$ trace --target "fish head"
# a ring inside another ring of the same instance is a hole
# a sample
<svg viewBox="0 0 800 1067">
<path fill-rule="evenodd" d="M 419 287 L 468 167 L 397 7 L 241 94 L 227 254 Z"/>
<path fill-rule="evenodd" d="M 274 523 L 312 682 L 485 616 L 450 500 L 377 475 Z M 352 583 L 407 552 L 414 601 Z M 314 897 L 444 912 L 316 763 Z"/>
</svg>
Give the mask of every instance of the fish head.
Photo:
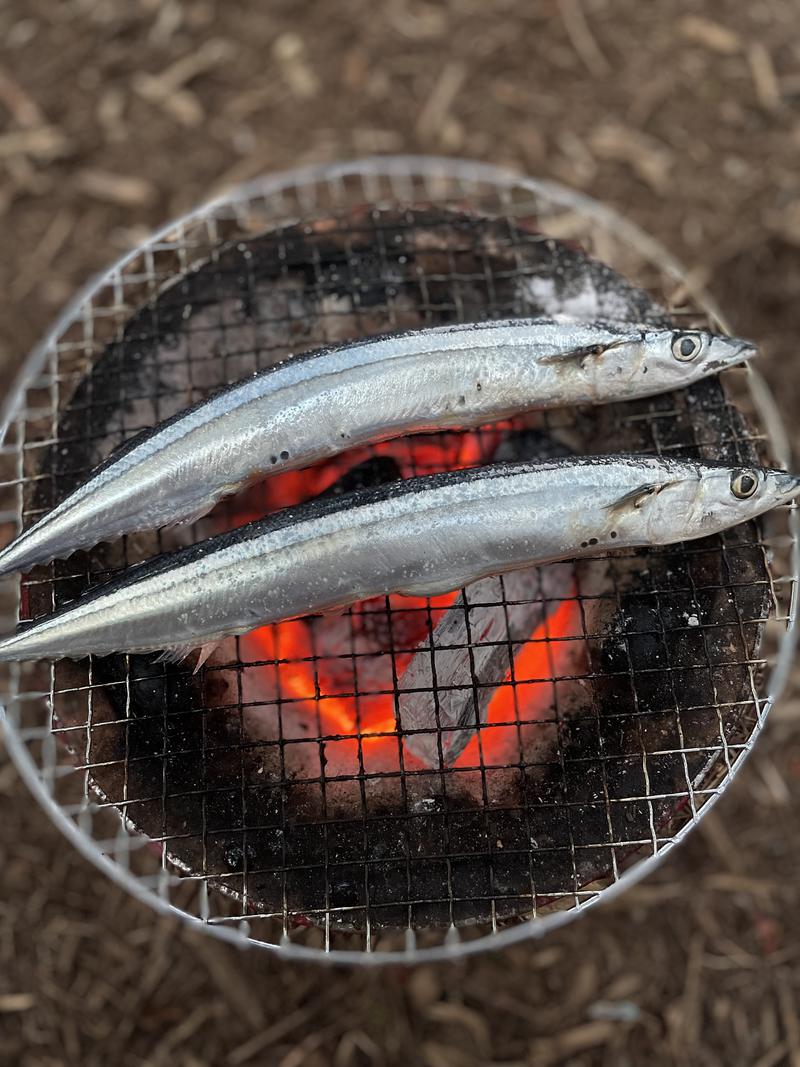
<svg viewBox="0 0 800 1067">
<path fill-rule="evenodd" d="M 781 470 L 680 463 L 655 480 L 645 482 L 609 505 L 606 510 L 610 528 L 606 531 L 610 545 L 617 539 L 619 544 L 666 544 L 708 536 L 758 516 L 781 504 L 786 504 L 800 493 L 800 477 Z"/>
<path fill-rule="evenodd" d="M 586 359 L 586 368 L 591 374 L 596 400 L 607 401 L 656 394 L 682 388 L 705 377 L 746 361 L 755 355 L 756 348 L 748 341 L 698 330 L 669 330 L 644 328 L 637 330 L 620 330 L 619 335 L 598 346 Z"/>
</svg>

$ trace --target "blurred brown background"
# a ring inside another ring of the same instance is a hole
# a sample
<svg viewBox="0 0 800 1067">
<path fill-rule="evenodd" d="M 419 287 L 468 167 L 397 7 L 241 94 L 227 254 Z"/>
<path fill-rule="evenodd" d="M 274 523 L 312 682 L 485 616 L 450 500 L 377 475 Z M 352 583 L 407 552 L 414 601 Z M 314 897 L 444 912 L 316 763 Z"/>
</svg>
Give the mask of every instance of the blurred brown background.
<svg viewBox="0 0 800 1067">
<path fill-rule="evenodd" d="M 286 166 L 377 152 L 421 151 L 477 157 L 561 180 L 616 205 L 659 238 L 709 284 L 739 331 L 761 342 L 763 366 L 797 439 L 798 368 L 794 337 L 800 325 L 800 14 L 796 0 L 665 0 L 453 1 L 449 3 L 268 0 L 8 0 L 0 6 L 0 202 L 4 253 L 0 261 L 0 364 L 4 382 L 77 287 L 153 228 L 231 183 Z M 258 952 L 240 953 L 153 916 L 82 861 L 33 802 L 7 759 L 0 758 L 0 1063 L 24 1067 L 139 1065 L 180 1067 L 423 1064 L 427 1067 L 682 1064 L 800 1067 L 800 673 L 739 780 L 686 846 L 670 855 L 656 878 L 546 940 L 456 966 L 374 973 L 289 966 Z"/>
</svg>

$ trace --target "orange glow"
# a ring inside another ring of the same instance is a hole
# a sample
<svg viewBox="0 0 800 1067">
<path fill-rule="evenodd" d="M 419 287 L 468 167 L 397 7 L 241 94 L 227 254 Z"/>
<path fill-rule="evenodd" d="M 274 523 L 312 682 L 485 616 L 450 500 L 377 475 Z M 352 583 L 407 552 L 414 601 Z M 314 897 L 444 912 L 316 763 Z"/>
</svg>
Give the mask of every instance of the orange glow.
<svg viewBox="0 0 800 1067">
<path fill-rule="evenodd" d="M 307 712 L 319 713 L 323 735 L 352 735 L 358 733 L 358 708 L 354 699 L 338 697 L 328 693 L 317 695 L 318 679 L 309 660 L 312 654 L 310 629 L 301 619 L 260 628 L 247 635 L 248 642 L 252 641 L 260 647 L 258 658 L 279 663 L 280 698 L 308 702 Z M 362 736 L 395 730 L 392 696 L 388 694 L 380 699 L 386 708 L 372 715 L 370 724 L 361 723 Z"/>
<path fill-rule="evenodd" d="M 311 627 L 300 619 L 257 629 L 241 639 L 246 659 L 276 664 L 279 680 L 274 696 L 293 703 L 294 711 L 312 717 L 320 736 L 335 738 L 339 762 L 344 758 L 357 767 L 359 743 L 365 760 L 369 757 L 370 769 L 397 767 L 398 745 L 392 692 L 369 693 L 356 699 L 349 695 L 350 685 L 338 694 L 326 675 L 324 658 L 313 663 Z M 553 677 L 571 655 L 579 632 L 579 610 L 577 600 L 565 600 L 533 633 L 514 660 L 515 685 L 508 684 L 508 673 L 493 695 L 487 711 L 487 722 L 495 726 L 472 738 L 455 763 L 467 766 L 483 762 L 502 761 L 501 753 L 517 743 L 517 723 L 548 714 L 553 704 Z M 424 600 L 393 596 L 389 598 L 392 613 L 401 614 L 410 607 L 426 605 Z M 434 628 L 457 593 L 431 601 Z M 413 653 L 395 656 L 396 671 L 401 674 Z M 381 689 L 392 689 L 391 665 L 386 663 Z"/>
<path fill-rule="evenodd" d="M 302 761 L 301 751 L 320 753 L 319 737 L 326 737 L 323 756 L 329 774 L 397 769 L 401 757 L 395 719 L 394 679 L 404 671 L 419 644 L 425 640 L 458 595 L 455 591 L 435 598 L 390 596 L 388 613 L 384 597 L 354 605 L 351 616 L 331 615 L 262 627 L 240 638 L 243 662 L 250 663 L 243 680 L 253 706 L 281 707 L 282 735 L 298 743 L 287 747 L 288 757 Z M 464 434 L 421 435 L 380 443 L 369 449 L 360 447 L 301 471 L 288 471 L 257 485 L 242 497 L 229 524 L 235 527 L 283 507 L 291 506 L 321 494 L 355 466 L 376 455 L 393 457 L 403 477 L 471 467 L 491 457 L 507 431 L 509 424 L 501 424 Z M 464 766 L 505 761 L 518 747 L 518 722 L 548 716 L 553 705 L 553 678 L 573 655 L 581 624 L 578 603 L 571 599 L 558 605 L 520 650 L 514 661 L 515 684 L 499 684 L 487 709 L 487 722 L 495 726 L 473 737 L 455 762 Z M 355 698 L 353 672 L 356 652 L 359 657 L 359 695 Z M 403 752 L 405 764 L 414 764 L 416 757 Z M 407 650 L 390 654 L 394 648 Z"/>
<path fill-rule="evenodd" d="M 331 459 L 321 461 L 306 469 L 281 473 L 252 487 L 239 499 L 237 509 L 227 524 L 229 528 L 236 528 L 272 512 L 312 499 L 329 489 L 344 475 L 358 465 L 376 456 L 389 457 L 395 461 L 403 478 L 452 470 L 460 470 L 479 465 L 486 456 L 491 456 L 507 431 L 509 423 L 499 423 L 477 431 L 458 435 L 452 433 L 414 436 L 377 443 L 369 447 L 357 447 Z"/>
<path fill-rule="evenodd" d="M 455 763 L 465 765 L 475 765 L 481 762 L 481 750 L 484 762 L 503 761 L 500 752 L 518 748 L 518 723 L 546 716 L 554 706 L 554 689 L 552 679 L 560 675 L 573 654 L 580 634 L 580 611 L 577 599 L 563 600 L 549 617 L 536 628 L 527 642 L 520 649 L 514 660 L 514 684 L 509 684 L 510 672 L 505 675 L 504 682 L 496 690 L 487 709 L 487 723 L 495 724 L 494 728 L 472 737 Z"/>
</svg>

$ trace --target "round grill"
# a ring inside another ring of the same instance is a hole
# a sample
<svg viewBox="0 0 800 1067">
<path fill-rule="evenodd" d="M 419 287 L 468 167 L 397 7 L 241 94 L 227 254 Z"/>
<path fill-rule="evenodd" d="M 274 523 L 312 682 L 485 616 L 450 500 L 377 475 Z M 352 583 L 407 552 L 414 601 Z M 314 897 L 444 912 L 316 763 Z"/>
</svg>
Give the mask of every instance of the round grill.
<svg viewBox="0 0 800 1067">
<path fill-rule="evenodd" d="M 542 932 L 643 874 L 723 790 L 751 745 L 783 680 L 795 621 L 796 514 L 789 508 L 702 542 L 532 569 L 433 600 L 394 597 L 362 603 L 343 614 L 271 626 L 224 644 L 199 671 L 144 655 L 8 668 L 6 718 L 10 748 L 28 782 L 71 838 L 98 863 L 151 903 L 199 921 L 210 931 L 293 954 L 373 960 L 450 955 Z M 718 327 L 708 303 L 694 295 L 668 255 L 617 216 L 564 190 L 470 163 L 387 159 L 280 176 L 237 191 L 164 231 L 91 286 L 30 361 L 7 411 L 0 474 L 9 537 L 59 500 L 103 458 L 138 431 L 256 369 L 320 345 L 390 330 L 537 313 Z M 45 613 L 122 566 L 320 494 L 502 459 L 622 451 L 784 464 L 783 435 L 765 388 L 752 372 L 734 371 L 684 392 L 626 404 L 532 415 L 476 430 L 413 437 L 343 454 L 312 469 L 273 477 L 190 526 L 127 538 L 37 570 L 5 587 L 4 622 Z"/>
</svg>

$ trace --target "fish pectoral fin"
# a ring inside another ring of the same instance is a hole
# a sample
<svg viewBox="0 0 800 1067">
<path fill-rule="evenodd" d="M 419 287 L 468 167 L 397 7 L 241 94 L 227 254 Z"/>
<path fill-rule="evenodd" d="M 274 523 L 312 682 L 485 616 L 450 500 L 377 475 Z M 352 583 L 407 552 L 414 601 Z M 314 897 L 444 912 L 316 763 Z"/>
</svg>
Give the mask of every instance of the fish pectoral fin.
<svg viewBox="0 0 800 1067">
<path fill-rule="evenodd" d="M 628 338 L 620 340 L 612 340 L 601 343 L 587 345 L 549 354 L 540 358 L 539 363 L 547 365 L 552 365 L 573 363 L 583 368 L 588 360 L 594 357 L 599 357 L 607 352 L 620 347 L 627 343 Z"/>
<path fill-rule="evenodd" d="M 634 509 L 639 510 L 649 497 L 659 494 L 669 482 L 644 484 L 625 494 L 606 506 L 606 510 L 611 511 Z"/>
<path fill-rule="evenodd" d="M 542 357 L 537 361 L 543 365 L 565 365 L 570 363 L 583 367 L 589 358 L 600 355 L 605 350 L 603 346 L 592 345 L 551 353 Z"/>
</svg>

